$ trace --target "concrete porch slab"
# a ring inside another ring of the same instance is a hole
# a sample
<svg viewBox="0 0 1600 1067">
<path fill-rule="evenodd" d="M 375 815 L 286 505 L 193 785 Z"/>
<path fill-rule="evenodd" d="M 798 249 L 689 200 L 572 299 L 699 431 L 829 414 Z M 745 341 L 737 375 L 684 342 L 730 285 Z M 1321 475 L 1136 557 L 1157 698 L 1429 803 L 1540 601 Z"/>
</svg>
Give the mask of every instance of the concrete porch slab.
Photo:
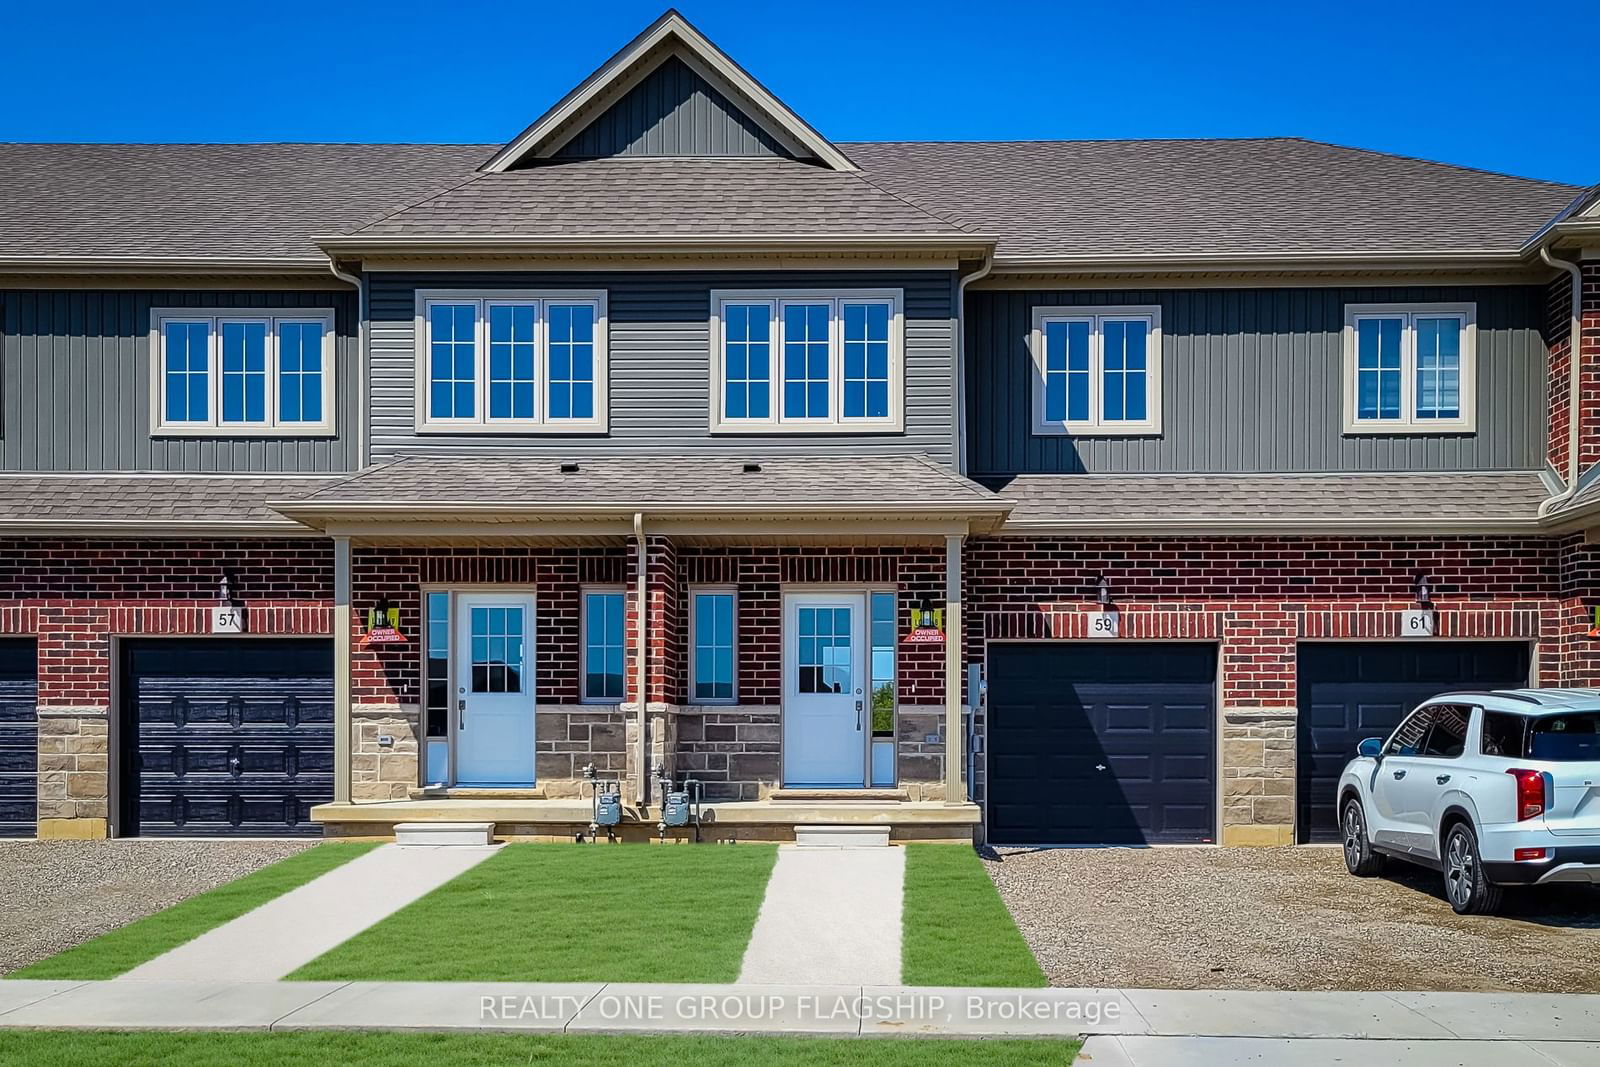
<svg viewBox="0 0 1600 1067">
<path fill-rule="evenodd" d="M 274 1029 L 307 1030 L 344 1029 L 562 1031 L 603 988 L 603 983 L 538 984 L 515 983 L 353 982 L 285 1016 Z"/>
</svg>

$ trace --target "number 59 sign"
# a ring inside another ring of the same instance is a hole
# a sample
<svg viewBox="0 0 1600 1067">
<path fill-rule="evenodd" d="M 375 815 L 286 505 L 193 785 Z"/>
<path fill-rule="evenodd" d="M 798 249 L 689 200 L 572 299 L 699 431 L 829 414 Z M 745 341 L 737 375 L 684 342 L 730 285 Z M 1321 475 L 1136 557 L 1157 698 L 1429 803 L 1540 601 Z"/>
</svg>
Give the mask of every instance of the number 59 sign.
<svg viewBox="0 0 1600 1067">
<path fill-rule="evenodd" d="M 1089 613 L 1087 617 L 1088 637 L 1093 638 L 1116 638 L 1120 636 L 1120 613 L 1115 611 L 1099 611 Z"/>
</svg>

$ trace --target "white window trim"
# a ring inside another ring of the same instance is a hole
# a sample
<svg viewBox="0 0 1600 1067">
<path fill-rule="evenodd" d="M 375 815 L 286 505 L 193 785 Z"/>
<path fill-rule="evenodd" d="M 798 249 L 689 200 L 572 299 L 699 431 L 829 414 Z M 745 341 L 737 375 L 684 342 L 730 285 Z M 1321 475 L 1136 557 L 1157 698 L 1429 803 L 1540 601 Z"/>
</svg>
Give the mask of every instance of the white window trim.
<svg viewBox="0 0 1600 1067">
<path fill-rule="evenodd" d="M 1379 303 L 1346 305 L 1342 341 L 1344 429 L 1345 435 L 1423 435 L 1468 434 L 1476 432 L 1476 303 L 1459 303 Z M 1463 321 L 1460 361 L 1460 416 L 1455 419 L 1417 419 L 1415 411 L 1416 341 L 1415 318 L 1458 317 Z M 1362 318 L 1403 318 L 1401 350 L 1401 417 L 1396 419 L 1358 419 L 1358 359 L 1356 325 Z"/>
<path fill-rule="evenodd" d="M 732 585 L 693 585 L 688 588 L 689 626 L 689 676 L 688 703 L 692 705 L 717 706 L 737 705 L 739 698 L 739 599 L 737 587 Z M 700 680 L 697 673 L 697 658 L 699 630 L 697 614 L 695 610 L 695 597 L 708 594 L 713 595 L 726 595 L 732 598 L 732 611 L 731 618 L 733 647 L 732 668 L 732 696 L 728 698 L 700 698 L 695 695 Z"/>
<path fill-rule="evenodd" d="M 580 704 L 603 705 L 616 705 L 626 701 L 629 677 L 627 660 L 629 651 L 627 622 L 628 600 L 626 587 L 618 585 L 581 585 L 579 591 L 579 631 L 578 635 L 579 667 L 578 687 Z M 616 595 L 622 597 L 622 618 L 623 628 L 621 642 L 624 657 L 623 664 L 623 693 L 617 697 L 591 696 L 587 691 L 589 649 L 587 631 L 589 612 L 588 597 L 593 594 Z"/>
<path fill-rule="evenodd" d="M 902 289 L 784 289 L 780 290 L 711 290 L 709 336 L 711 376 L 709 427 L 712 434 L 833 433 L 904 433 L 905 349 L 904 293 Z M 830 415 L 826 419 L 785 417 L 782 410 L 783 304 L 833 302 L 829 328 Z M 767 304 L 772 311 L 770 367 L 770 414 L 767 419 L 731 418 L 724 414 L 726 376 L 723 308 L 729 304 Z M 889 412 L 886 418 L 848 418 L 843 415 L 844 381 L 843 303 L 887 303 L 889 307 Z"/>
<path fill-rule="evenodd" d="M 150 310 L 149 342 L 151 435 L 159 437 L 332 437 L 338 432 L 335 408 L 337 367 L 336 362 L 335 313 L 332 308 L 195 308 L 161 307 Z M 222 421 L 221 323 L 244 321 L 266 323 L 265 421 L 251 423 Z M 322 419 L 315 422 L 278 423 L 279 350 L 279 324 L 288 322 L 316 322 L 322 326 Z M 204 421 L 170 421 L 166 416 L 164 326 L 170 322 L 208 322 L 207 353 L 208 419 Z"/>
<path fill-rule="evenodd" d="M 485 434 L 523 433 L 546 434 L 604 434 L 609 430 L 609 382 L 607 292 L 603 290 L 417 290 L 414 304 L 415 431 L 424 434 L 450 433 Z M 535 419 L 491 418 L 487 411 L 488 334 L 487 307 L 499 304 L 537 304 L 535 327 Z M 587 419 L 552 419 L 548 417 L 548 324 L 545 304 L 591 304 L 595 309 L 594 340 L 594 417 Z M 474 418 L 433 417 L 429 409 L 431 402 L 429 364 L 431 323 L 428 311 L 432 304 L 469 304 L 474 304 Z"/>
<path fill-rule="evenodd" d="M 1158 305 L 1084 306 L 1042 306 L 1034 308 L 1029 341 L 1032 369 L 1031 393 L 1032 433 L 1037 436 L 1154 436 L 1162 433 L 1162 344 L 1161 310 Z M 1145 320 L 1149 327 L 1146 360 L 1146 418 L 1141 420 L 1105 420 L 1101 400 L 1104 374 L 1103 351 L 1103 324 L 1104 320 Z M 1045 419 L 1046 389 L 1046 354 L 1044 336 L 1046 322 L 1054 321 L 1087 321 L 1090 325 L 1089 380 L 1089 418 L 1084 420 L 1049 420 Z"/>
</svg>

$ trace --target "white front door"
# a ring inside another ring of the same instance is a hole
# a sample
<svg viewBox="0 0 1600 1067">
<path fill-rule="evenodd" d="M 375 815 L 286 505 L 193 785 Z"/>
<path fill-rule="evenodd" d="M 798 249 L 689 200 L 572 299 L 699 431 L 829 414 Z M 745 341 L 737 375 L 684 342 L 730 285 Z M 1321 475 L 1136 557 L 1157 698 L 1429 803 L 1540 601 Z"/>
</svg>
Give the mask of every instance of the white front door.
<svg viewBox="0 0 1600 1067">
<path fill-rule="evenodd" d="M 456 597 L 455 704 L 456 783 L 469 786 L 531 786 L 535 779 L 534 602 L 531 595 L 474 593 Z"/>
<path fill-rule="evenodd" d="M 866 596 L 862 594 L 799 593 L 786 595 L 784 609 L 783 763 L 785 785 L 793 787 L 862 787 L 865 783 L 870 710 L 867 706 L 865 642 Z"/>
</svg>

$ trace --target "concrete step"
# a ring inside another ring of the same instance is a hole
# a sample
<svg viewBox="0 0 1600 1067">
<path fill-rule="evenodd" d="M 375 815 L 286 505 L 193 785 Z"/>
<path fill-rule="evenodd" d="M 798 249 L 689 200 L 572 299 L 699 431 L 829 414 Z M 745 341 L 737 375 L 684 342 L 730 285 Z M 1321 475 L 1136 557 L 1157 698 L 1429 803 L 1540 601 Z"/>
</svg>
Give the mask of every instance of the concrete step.
<svg viewBox="0 0 1600 1067">
<path fill-rule="evenodd" d="M 842 848 L 865 847 L 886 847 L 889 843 L 889 827 L 850 825 L 836 826 L 814 825 L 795 826 L 795 843 L 800 846 Z"/>
<path fill-rule="evenodd" d="M 398 845 L 435 846 L 446 845 L 485 846 L 493 843 L 494 822 L 414 822 L 395 824 L 395 840 Z"/>
</svg>

